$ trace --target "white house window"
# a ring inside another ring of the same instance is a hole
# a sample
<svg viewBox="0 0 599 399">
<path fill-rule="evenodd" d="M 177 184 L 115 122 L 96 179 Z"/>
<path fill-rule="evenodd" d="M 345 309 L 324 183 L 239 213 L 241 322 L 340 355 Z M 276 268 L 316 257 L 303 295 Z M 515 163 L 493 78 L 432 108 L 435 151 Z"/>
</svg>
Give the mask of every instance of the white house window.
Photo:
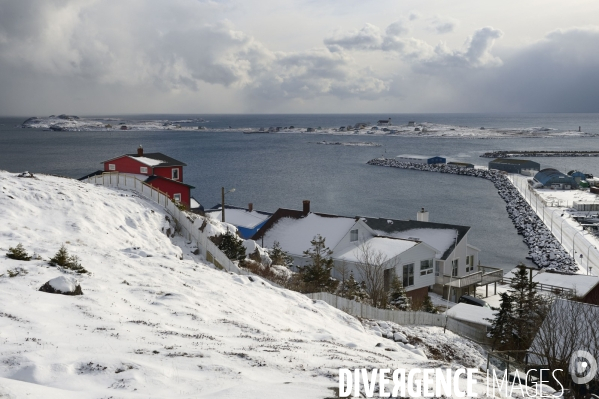
<svg viewBox="0 0 599 399">
<path fill-rule="evenodd" d="M 350 231 L 350 242 L 353 242 L 358 241 L 358 229 L 355 229 Z"/>
<path fill-rule="evenodd" d="M 406 287 L 413 286 L 414 284 L 414 265 L 412 262 L 411 264 L 403 265 L 403 286 Z"/>
<path fill-rule="evenodd" d="M 172 179 L 174 180 L 178 180 L 179 178 L 179 169 L 177 168 L 173 168 L 172 171 Z"/>
<path fill-rule="evenodd" d="M 423 275 L 432 274 L 433 271 L 432 262 L 431 260 L 424 260 L 420 262 L 420 275 Z"/>
<path fill-rule="evenodd" d="M 452 260 L 452 277 L 457 277 L 458 275 L 458 259 L 454 259 L 456 260 Z"/>
<path fill-rule="evenodd" d="M 180 202 L 181 200 L 181 195 L 182 194 L 178 193 L 173 195 L 173 198 L 176 202 Z"/>
<path fill-rule="evenodd" d="M 108 167 L 109 170 L 112 171 L 116 170 L 116 168 L 115 164 L 109 164 Z"/>
<path fill-rule="evenodd" d="M 443 263 L 440 261 L 436 261 L 435 264 L 435 275 L 438 276 L 440 275 L 440 271 L 443 267 Z"/>
<path fill-rule="evenodd" d="M 145 174 L 149 173 L 148 172 L 148 168 L 146 167 L 140 167 L 140 173 Z"/>
</svg>

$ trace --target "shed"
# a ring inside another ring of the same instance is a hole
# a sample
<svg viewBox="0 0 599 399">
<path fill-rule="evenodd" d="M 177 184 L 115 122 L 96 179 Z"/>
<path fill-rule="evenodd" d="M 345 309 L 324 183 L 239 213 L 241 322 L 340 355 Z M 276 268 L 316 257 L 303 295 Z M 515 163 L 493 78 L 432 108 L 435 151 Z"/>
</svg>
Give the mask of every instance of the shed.
<svg viewBox="0 0 599 399">
<path fill-rule="evenodd" d="M 272 215 L 272 213 L 254 210 L 251 202 L 247 208 L 248 209 L 229 205 L 225 205 L 225 221 L 237 227 L 239 233 L 243 239 L 250 239 L 268 220 Z M 222 220 L 221 204 L 219 204 L 204 213 L 211 218 L 219 221 Z"/>
<path fill-rule="evenodd" d="M 473 169 L 474 167 L 474 165 L 470 163 L 460 162 L 449 162 L 446 164 L 453 166 L 455 166 L 461 168 Z"/>
<path fill-rule="evenodd" d="M 547 168 L 538 172 L 534 177 L 534 181 L 542 184 L 544 188 L 563 189 L 571 189 L 577 187 L 576 180 L 572 177 L 558 171 L 558 170 L 551 168 Z"/>
<path fill-rule="evenodd" d="M 442 164 L 446 163 L 446 158 L 438 156 L 434 156 L 432 157 L 419 155 L 407 154 L 403 154 L 396 157 L 397 161 L 402 162 L 412 163 L 427 164 Z"/>
<path fill-rule="evenodd" d="M 493 169 L 503 171 L 510 173 L 527 174 L 526 172 L 531 170 L 538 171 L 540 170 L 540 164 L 536 162 L 528 160 L 519 159 L 511 158 L 498 158 L 489 162 L 489 169 Z"/>
<path fill-rule="evenodd" d="M 577 182 L 575 183 L 580 183 L 581 181 L 586 179 L 586 175 L 582 172 L 576 170 L 572 170 L 568 172 L 567 175 L 572 177 Z"/>
</svg>

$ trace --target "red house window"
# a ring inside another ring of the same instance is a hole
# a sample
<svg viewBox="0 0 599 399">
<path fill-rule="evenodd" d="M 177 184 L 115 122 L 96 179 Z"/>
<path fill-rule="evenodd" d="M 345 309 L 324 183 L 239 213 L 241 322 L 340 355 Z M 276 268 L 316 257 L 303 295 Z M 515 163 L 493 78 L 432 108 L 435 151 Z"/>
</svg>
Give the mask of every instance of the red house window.
<svg viewBox="0 0 599 399">
<path fill-rule="evenodd" d="M 149 173 L 148 172 L 148 168 L 146 167 L 140 167 L 140 173 L 145 174 Z"/>
<path fill-rule="evenodd" d="M 174 180 L 178 180 L 179 178 L 179 172 L 178 168 L 173 168 L 172 171 L 172 179 Z"/>
</svg>

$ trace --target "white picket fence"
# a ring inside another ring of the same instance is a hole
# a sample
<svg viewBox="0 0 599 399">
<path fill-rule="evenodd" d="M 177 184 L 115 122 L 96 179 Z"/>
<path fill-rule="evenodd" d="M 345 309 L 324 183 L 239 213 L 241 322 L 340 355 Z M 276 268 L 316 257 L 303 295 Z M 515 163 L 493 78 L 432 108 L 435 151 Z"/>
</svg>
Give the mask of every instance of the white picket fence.
<svg viewBox="0 0 599 399">
<path fill-rule="evenodd" d="M 201 254 L 205 256 L 206 260 L 221 269 L 238 274 L 246 274 L 223 253 L 209 238 L 200 228 L 203 222 L 202 218 L 196 218 L 188 213 L 180 210 L 167 194 L 153 187 L 134 176 L 115 172 L 107 172 L 100 175 L 93 176 L 88 178 L 87 182 L 94 184 L 125 189 L 132 190 L 144 197 L 151 200 L 164 207 L 171 216 L 175 222 L 180 234 L 190 241 L 196 242 Z"/>
<path fill-rule="evenodd" d="M 385 309 L 378 309 L 366 304 L 347 299 L 336 295 L 324 292 L 317 293 L 305 294 L 313 300 L 321 300 L 336 308 L 354 316 L 369 319 L 381 320 L 393 322 L 400 325 L 419 325 L 428 326 L 445 327 L 452 332 L 481 344 L 485 344 L 489 343 L 489 339 L 486 335 L 486 330 L 484 326 L 477 328 L 459 321 L 444 314 L 434 314 L 418 311 L 404 311 Z"/>
</svg>

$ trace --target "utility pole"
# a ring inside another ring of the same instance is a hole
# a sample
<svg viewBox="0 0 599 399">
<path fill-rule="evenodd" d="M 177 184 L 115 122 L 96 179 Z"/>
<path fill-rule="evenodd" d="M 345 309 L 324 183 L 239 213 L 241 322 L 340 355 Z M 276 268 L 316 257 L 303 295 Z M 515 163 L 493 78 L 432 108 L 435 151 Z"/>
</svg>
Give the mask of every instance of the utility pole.
<svg viewBox="0 0 599 399">
<path fill-rule="evenodd" d="M 225 220 L 225 189 L 223 186 L 221 189 L 221 220 L 224 224 Z"/>
</svg>

